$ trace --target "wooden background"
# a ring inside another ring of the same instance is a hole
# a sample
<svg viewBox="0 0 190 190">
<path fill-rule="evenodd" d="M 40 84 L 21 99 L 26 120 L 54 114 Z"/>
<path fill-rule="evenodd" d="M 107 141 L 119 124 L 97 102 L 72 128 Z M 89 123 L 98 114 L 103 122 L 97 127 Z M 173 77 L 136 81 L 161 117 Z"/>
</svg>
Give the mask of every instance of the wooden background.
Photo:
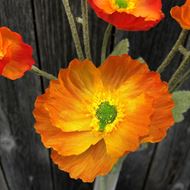
<svg viewBox="0 0 190 190">
<path fill-rule="evenodd" d="M 80 180 L 76 181 L 69 178 L 67 174 L 58 170 L 56 166 L 52 163 L 49 157 L 49 151 L 44 148 L 40 141 L 40 137 L 35 132 L 33 127 L 34 121 L 32 114 L 35 98 L 42 93 L 43 93 L 49 82 L 28 72 L 25 77 L 16 81 L 10 81 L 0 76 L 0 190 L 92 190 L 93 184 L 84 184 Z M 25 41 L 33 46 L 36 65 L 44 70 L 56 75 L 60 67 L 66 67 L 71 59 L 76 56 L 73 43 L 71 41 L 71 35 L 61 0 L 0 0 L 0 26 L 6 25 L 23 35 Z M 151 145 L 145 150 L 138 152 L 129 155 L 124 164 L 116 190 L 190 190 L 190 112 L 187 112 L 184 122 L 175 126 L 170 130 L 166 139 L 161 143 L 157 145 Z M 125 32 L 114 30 L 111 43 L 112 48 L 115 43 L 127 36 L 131 42 L 130 54 L 134 57 L 142 56 L 149 64 L 150 68 L 155 70 L 170 50 L 180 32 L 180 28 L 176 22 L 169 17 L 169 11 L 171 7 L 177 4 L 181 4 L 185 1 L 179 0 L 163 0 L 166 17 L 157 27 L 147 32 Z M 90 9 L 90 25 L 92 50 L 94 62 L 98 65 L 100 60 L 100 53 L 103 33 L 107 24 L 97 18 L 94 13 Z M 177 55 L 166 72 L 162 74 L 163 79 L 168 80 L 181 59 L 181 55 Z M 76 16 L 81 16 L 80 5 L 80 0 L 70 0 L 72 3 L 72 8 Z M 190 80 L 182 87 L 190 90 Z M 190 46 L 190 37 L 187 41 L 187 46 Z M 81 31 L 81 25 L 78 29 Z"/>
</svg>

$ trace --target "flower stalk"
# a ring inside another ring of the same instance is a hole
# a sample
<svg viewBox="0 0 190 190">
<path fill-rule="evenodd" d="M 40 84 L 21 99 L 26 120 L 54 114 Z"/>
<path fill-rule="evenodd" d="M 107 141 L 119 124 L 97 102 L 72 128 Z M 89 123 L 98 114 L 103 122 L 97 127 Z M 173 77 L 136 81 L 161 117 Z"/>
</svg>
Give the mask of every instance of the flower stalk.
<svg viewBox="0 0 190 190">
<path fill-rule="evenodd" d="M 101 63 L 103 63 L 103 62 L 106 58 L 108 43 L 111 36 L 111 32 L 113 27 L 111 24 L 109 24 L 106 29 L 104 34 L 102 46 L 101 53 L 102 53 L 101 56 Z"/>
<path fill-rule="evenodd" d="M 172 91 L 173 91 L 178 83 L 179 80 L 182 75 L 183 74 L 184 74 L 187 68 L 187 66 L 190 62 L 190 52 L 188 51 L 187 51 L 184 56 L 184 58 L 179 67 L 176 71 L 172 76 L 169 82 L 169 90 Z"/>
<path fill-rule="evenodd" d="M 85 59 L 84 58 L 84 57 L 81 44 L 80 41 L 77 29 L 75 21 L 72 13 L 71 10 L 69 3 L 69 0 L 62 0 L 63 6 L 64 4 L 65 11 L 67 16 L 71 31 L 74 42 L 76 49 L 78 58 L 81 60 Z"/>
<path fill-rule="evenodd" d="M 174 86 L 172 91 L 178 90 L 190 77 L 190 68 L 183 76 L 183 78 L 179 81 L 177 82 L 175 86 Z"/>
<path fill-rule="evenodd" d="M 36 75 L 41 76 L 49 80 L 57 80 L 57 78 L 53 75 L 41 70 L 35 66 L 33 64 L 31 71 L 32 72 L 35 74 L 38 74 Z"/>
<path fill-rule="evenodd" d="M 178 50 L 180 46 L 181 45 L 183 44 L 187 36 L 188 32 L 188 30 L 185 30 L 183 29 L 180 34 L 177 40 L 169 54 L 167 56 L 159 67 L 158 66 L 157 72 L 162 73 L 165 69 L 170 63 L 178 51 Z"/>
<path fill-rule="evenodd" d="M 89 59 L 91 59 L 91 51 L 90 46 L 89 31 L 88 13 L 88 7 L 87 0 L 81 0 L 81 4 L 82 16 L 82 22 L 83 34 L 84 46 L 86 57 Z"/>
</svg>

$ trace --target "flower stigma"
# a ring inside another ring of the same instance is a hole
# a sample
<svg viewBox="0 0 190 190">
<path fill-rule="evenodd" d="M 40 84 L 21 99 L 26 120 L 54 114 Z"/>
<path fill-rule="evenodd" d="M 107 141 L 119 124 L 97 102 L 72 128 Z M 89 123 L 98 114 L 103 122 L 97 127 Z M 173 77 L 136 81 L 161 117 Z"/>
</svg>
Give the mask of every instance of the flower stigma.
<svg viewBox="0 0 190 190">
<path fill-rule="evenodd" d="M 127 8 L 128 6 L 128 2 L 125 0 L 116 0 L 116 4 L 120 7 L 118 8 Z"/>
<path fill-rule="evenodd" d="M 117 110 L 115 106 L 110 104 L 108 101 L 106 101 L 101 103 L 96 111 L 96 116 L 99 121 L 99 131 L 102 132 L 106 129 L 106 125 L 109 124 L 113 123 L 117 116 Z"/>
<path fill-rule="evenodd" d="M 137 1 L 138 0 L 110 0 L 111 2 L 112 8 L 120 12 L 123 12 L 133 10 L 135 8 Z"/>
</svg>

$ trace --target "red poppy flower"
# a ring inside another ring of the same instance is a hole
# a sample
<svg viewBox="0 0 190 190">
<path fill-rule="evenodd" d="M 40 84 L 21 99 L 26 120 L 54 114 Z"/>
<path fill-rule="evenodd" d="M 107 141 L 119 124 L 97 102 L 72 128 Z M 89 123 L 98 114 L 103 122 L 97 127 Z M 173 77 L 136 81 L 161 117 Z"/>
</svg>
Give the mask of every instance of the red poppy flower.
<svg viewBox="0 0 190 190">
<path fill-rule="evenodd" d="M 0 30 L 0 75 L 13 80 L 17 79 L 23 76 L 26 71 L 31 69 L 32 65 L 34 64 L 34 60 L 32 56 L 32 47 L 27 44 L 23 42 L 22 37 L 17 33 L 10 30 L 9 28 L 5 27 L 1 27 Z"/>
<path fill-rule="evenodd" d="M 161 0 L 107 0 L 88 0 L 89 3 L 94 10 L 98 16 L 107 22 L 113 25 L 117 28 L 123 30 L 137 31 L 142 30 L 148 30 L 156 25 L 164 16 L 164 15 L 161 10 L 162 6 Z"/>
</svg>

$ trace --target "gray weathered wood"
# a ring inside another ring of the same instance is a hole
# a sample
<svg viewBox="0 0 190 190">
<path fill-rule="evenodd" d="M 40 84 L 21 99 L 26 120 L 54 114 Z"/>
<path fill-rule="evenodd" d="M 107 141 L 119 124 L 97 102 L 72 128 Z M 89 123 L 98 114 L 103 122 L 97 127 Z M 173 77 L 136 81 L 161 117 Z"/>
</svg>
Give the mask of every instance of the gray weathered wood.
<svg viewBox="0 0 190 190">
<path fill-rule="evenodd" d="M 8 188 L 5 177 L 3 174 L 2 168 L 0 166 L 0 184 L 1 190 L 8 190 Z"/>
<path fill-rule="evenodd" d="M 26 76 L 21 79 L 15 81 L 11 81 L 0 76 L 0 107 L 2 111 L 3 121 L 8 121 L 3 123 L 1 121 L 0 125 L 1 141 L 2 140 L 0 153 L 1 163 L 4 169 L 4 173 L 9 185 L 10 190 L 16 190 L 43 189 L 52 190 L 51 175 L 49 161 L 49 156 L 46 151 L 42 146 L 39 137 L 36 135 L 33 127 L 34 121 L 32 114 L 35 99 L 37 95 L 41 94 L 41 86 L 39 77 L 34 77 L 31 73 L 27 73 Z M 29 0 L 8 0 L 0 0 L 0 24 L 3 25 L 8 26 L 13 30 L 19 32 L 23 36 L 25 41 L 31 44 L 36 50 L 36 47 L 34 31 L 31 1 Z"/>
</svg>

